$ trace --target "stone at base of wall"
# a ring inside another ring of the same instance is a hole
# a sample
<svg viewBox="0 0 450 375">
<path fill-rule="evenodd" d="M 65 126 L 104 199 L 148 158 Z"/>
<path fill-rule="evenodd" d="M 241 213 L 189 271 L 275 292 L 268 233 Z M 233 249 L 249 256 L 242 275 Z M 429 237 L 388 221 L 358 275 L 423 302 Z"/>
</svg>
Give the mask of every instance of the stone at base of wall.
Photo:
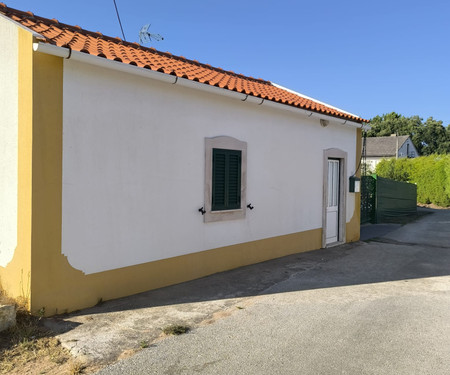
<svg viewBox="0 0 450 375">
<path fill-rule="evenodd" d="M 0 332 L 1 332 L 15 325 L 16 323 L 16 314 L 15 307 L 12 305 L 0 305 Z"/>
</svg>

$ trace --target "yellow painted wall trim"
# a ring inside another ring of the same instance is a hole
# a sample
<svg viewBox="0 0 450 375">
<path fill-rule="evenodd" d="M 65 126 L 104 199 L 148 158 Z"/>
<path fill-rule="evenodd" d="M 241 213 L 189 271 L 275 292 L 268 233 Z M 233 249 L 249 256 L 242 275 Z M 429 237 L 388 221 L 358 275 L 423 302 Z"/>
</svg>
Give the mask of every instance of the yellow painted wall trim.
<svg viewBox="0 0 450 375">
<path fill-rule="evenodd" d="M 308 231 L 219 248 L 137 265 L 94 274 L 84 275 L 81 271 L 74 269 L 63 255 L 54 253 L 51 257 L 46 259 L 51 263 L 41 266 L 53 272 L 45 274 L 38 280 L 39 290 L 33 288 L 33 312 L 45 307 L 46 314 L 52 315 L 71 311 L 95 305 L 101 299 L 105 301 L 191 280 L 212 274 L 292 254 L 319 249 L 321 244 L 322 229 L 316 229 Z"/>
<path fill-rule="evenodd" d="M 359 240 L 360 236 L 360 219 L 361 193 L 354 193 L 355 197 L 355 202 L 354 211 L 353 215 L 351 219 L 346 225 L 346 242 L 354 242 Z M 361 176 L 361 169 L 360 162 L 362 150 L 362 129 L 357 129 L 356 134 L 356 148 L 355 152 L 356 158 L 356 163 L 355 168 L 359 168 L 356 173 L 357 178 Z"/>
<path fill-rule="evenodd" d="M 62 167 L 63 85 L 63 58 L 35 52 L 33 68 L 33 151 L 32 192 L 33 196 L 32 207 L 32 242 L 31 263 L 32 267 L 31 278 L 31 310 L 36 311 L 43 307 L 41 303 L 42 295 L 46 294 L 62 282 L 59 277 L 62 266 L 59 260 L 61 256 Z"/>
<path fill-rule="evenodd" d="M 17 246 L 12 260 L 4 267 L 0 267 L 0 282 L 7 295 L 20 301 L 30 308 L 31 263 L 32 193 L 32 156 L 33 136 L 32 132 L 33 78 L 33 52 L 32 48 L 33 38 L 31 33 L 18 27 L 18 120 L 18 189 Z"/>
</svg>

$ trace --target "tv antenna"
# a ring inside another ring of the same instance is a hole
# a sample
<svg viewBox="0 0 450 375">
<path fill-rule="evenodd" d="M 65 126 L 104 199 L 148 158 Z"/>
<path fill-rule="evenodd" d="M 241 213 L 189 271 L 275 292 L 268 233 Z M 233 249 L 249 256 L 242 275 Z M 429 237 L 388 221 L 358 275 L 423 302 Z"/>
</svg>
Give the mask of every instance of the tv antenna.
<svg viewBox="0 0 450 375">
<path fill-rule="evenodd" d="M 139 33 L 139 39 L 141 44 L 147 43 L 153 40 L 160 41 L 165 39 L 159 34 L 154 34 L 149 32 L 148 30 L 151 25 L 152 24 L 145 24 L 141 29 Z"/>
</svg>

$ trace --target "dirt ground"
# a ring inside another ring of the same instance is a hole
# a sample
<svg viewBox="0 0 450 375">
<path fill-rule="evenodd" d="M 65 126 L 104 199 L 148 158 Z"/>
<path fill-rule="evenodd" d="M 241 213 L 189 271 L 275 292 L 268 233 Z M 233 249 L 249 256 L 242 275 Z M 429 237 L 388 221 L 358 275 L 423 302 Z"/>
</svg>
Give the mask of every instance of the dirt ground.
<svg viewBox="0 0 450 375">
<path fill-rule="evenodd" d="M 422 207 L 434 209 L 450 209 L 450 207 L 444 207 L 438 206 L 434 204 L 426 204 L 418 203 L 417 205 L 420 207 Z"/>
<path fill-rule="evenodd" d="M 0 374 L 20 375 L 24 374 L 35 375 L 49 374 L 47 375 L 66 375 L 87 374 L 99 369 L 93 367 L 87 368 L 75 360 L 67 349 L 63 348 L 60 342 L 51 331 L 44 327 L 43 321 L 40 317 L 32 316 L 23 308 L 4 296 L 0 296 L 0 304 L 15 304 L 17 310 L 16 325 L 0 333 Z"/>
</svg>

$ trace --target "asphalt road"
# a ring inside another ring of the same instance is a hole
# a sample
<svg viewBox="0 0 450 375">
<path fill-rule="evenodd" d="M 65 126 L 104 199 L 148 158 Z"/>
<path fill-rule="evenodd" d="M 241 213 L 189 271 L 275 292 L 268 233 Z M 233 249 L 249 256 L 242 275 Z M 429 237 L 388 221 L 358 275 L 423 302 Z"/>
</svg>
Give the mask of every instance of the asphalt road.
<svg viewBox="0 0 450 375">
<path fill-rule="evenodd" d="M 450 374 L 450 210 L 434 210 L 434 213 L 402 227 L 391 227 L 389 233 L 366 242 L 318 251 L 311 257 L 302 257 L 285 267 L 292 268 L 289 277 L 275 281 L 254 295 L 234 299 L 225 317 L 197 327 L 187 334 L 158 341 L 129 358 L 109 366 L 97 373 L 102 375 L 127 374 L 345 374 Z"/>
</svg>

